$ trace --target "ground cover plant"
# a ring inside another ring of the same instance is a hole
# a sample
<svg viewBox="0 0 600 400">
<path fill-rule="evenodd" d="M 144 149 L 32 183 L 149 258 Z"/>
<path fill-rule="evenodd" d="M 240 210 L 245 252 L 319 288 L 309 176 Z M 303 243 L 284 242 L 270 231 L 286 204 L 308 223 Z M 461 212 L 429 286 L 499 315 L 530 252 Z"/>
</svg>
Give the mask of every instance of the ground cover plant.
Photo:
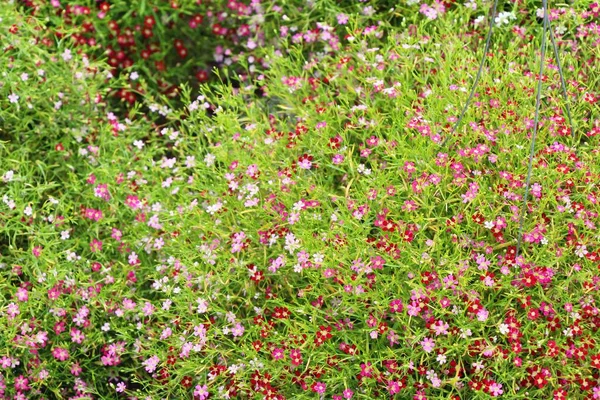
<svg viewBox="0 0 600 400">
<path fill-rule="evenodd" d="M 213 83 L 200 85 L 192 80 L 179 86 L 176 102 L 157 86 L 157 71 L 144 71 L 140 60 L 120 71 L 98 53 L 69 41 L 82 28 L 75 23 L 56 37 L 57 20 L 45 17 L 43 10 L 61 2 L 41 3 L 38 11 L 0 3 L 0 277 L 0 398 L 7 399 L 452 399 L 600 399 L 599 305 L 600 276 L 598 202 L 600 116 L 598 108 L 599 5 L 585 1 L 552 6 L 549 13 L 564 66 L 573 130 L 566 116 L 557 65 L 549 50 L 542 79 L 544 91 L 526 212 L 522 213 L 534 118 L 541 21 L 538 2 L 502 3 L 484 72 L 462 126 L 450 137 L 482 55 L 488 2 L 449 3 L 408 1 L 391 11 L 386 2 L 301 6 L 291 1 L 281 4 L 289 20 L 272 21 L 283 26 L 318 27 L 319 46 L 310 46 L 310 38 L 265 31 L 265 45 L 254 52 L 239 51 L 235 68 L 216 69 Z M 112 93 L 135 90 L 137 100 L 126 108 L 110 101 Z M 140 23 L 135 18 L 124 13 L 122 25 Z M 517 257 L 520 217 L 523 221 L 522 245 Z"/>
</svg>

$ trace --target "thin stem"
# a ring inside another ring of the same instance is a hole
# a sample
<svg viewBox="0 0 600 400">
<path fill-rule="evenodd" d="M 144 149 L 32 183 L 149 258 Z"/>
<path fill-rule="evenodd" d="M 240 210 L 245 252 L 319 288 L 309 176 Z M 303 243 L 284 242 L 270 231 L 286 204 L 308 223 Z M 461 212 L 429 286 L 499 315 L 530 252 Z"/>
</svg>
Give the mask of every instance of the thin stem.
<svg viewBox="0 0 600 400">
<path fill-rule="evenodd" d="M 499 0 L 494 0 L 493 7 L 490 17 L 489 31 L 487 36 L 485 48 L 480 63 L 476 78 L 472 86 L 470 94 L 467 101 L 464 106 L 459 117 L 452 130 L 448 137 L 442 142 L 441 147 L 443 147 L 446 143 L 453 135 L 460 124 L 468 107 L 469 106 L 474 94 L 475 88 L 477 85 L 481 75 L 486 56 L 489 50 L 492 33 L 498 1 Z"/>
<path fill-rule="evenodd" d="M 543 0 L 543 10 L 544 14 L 543 21 L 543 28 L 541 50 L 540 68 L 539 70 L 534 122 L 534 129 L 530 151 L 525 191 L 523 203 L 523 209 L 520 214 L 519 223 L 519 230 L 517 247 L 516 252 L 516 257 L 518 258 L 522 241 L 523 231 L 523 215 L 527 210 L 527 204 L 532 168 L 532 164 L 538 127 L 540 103 L 541 103 L 542 77 L 544 68 L 546 41 L 546 37 L 548 21 L 547 8 L 547 0 Z"/>
<path fill-rule="evenodd" d="M 569 103 L 564 76 L 560 61 L 558 50 L 552 29 L 548 20 L 549 27 L 549 31 L 551 40 L 553 47 L 555 57 L 559 71 L 561 82 L 562 89 L 565 100 L 565 105 L 570 124 L 571 128 L 571 135 L 574 139 L 574 126 L 573 121 L 571 115 Z"/>
</svg>

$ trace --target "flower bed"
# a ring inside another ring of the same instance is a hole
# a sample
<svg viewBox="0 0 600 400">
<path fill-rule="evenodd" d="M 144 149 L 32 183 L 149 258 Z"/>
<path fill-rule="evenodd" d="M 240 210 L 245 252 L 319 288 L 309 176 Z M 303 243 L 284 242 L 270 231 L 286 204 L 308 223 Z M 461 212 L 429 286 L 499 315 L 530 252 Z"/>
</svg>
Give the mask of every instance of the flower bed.
<svg viewBox="0 0 600 400">
<path fill-rule="evenodd" d="M 600 130 L 594 60 L 598 39 L 596 6 L 556 11 L 554 23 L 568 29 L 558 37 L 576 130 L 571 137 L 556 67 L 548 66 L 544 75 L 544 98 L 526 213 L 522 213 L 533 120 L 537 62 L 534 53 L 535 18 L 514 28 L 500 25 L 477 94 L 463 124 L 444 147 L 476 69 L 481 32 L 459 28 L 478 18 L 472 9 L 464 6 L 435 16 L 418 4 L 404 5 L 416 23 L 404 30 L 389 23 L 360 25 L 365 16 L 348 15 L 346 35 L 339 35 L 339 44 L 317 52 L 282 40 L 276 48 L 263 48 L 264 72 L 252 72 L 242 56 L 235 84 L 181 85 L 178 107 L 152 88 L 151 79 L 139 77 L 141 105 L 117 111 L 105 102 L 110 91 L 132 85 L 132 78 L 62 43 L 44 43 L 48 26 L 2 3 L 0 77 L 0 311 L 0 398 L 95 398 L 400 399 L 595 399 L 600 391 L 598 291 L 600 287 L 598 232 L 598 137 Z M 523 219 L 522 253 L 515 255 L 521 215 Z"/>
</svg>

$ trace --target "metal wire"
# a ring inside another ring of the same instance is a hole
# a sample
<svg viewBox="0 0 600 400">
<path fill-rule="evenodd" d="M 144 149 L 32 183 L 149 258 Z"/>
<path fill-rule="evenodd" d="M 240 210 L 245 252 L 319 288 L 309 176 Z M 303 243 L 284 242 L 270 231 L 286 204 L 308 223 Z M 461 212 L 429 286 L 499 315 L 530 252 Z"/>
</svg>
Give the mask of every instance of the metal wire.
<svg viewBox="0 0 600 400">
<path fill-rule="evenodd" d="M 550 21 L 548 21 L 548 26 L 551 40 L 554 52 L 554 54 L 557 64 L 561 81 L 561 85 L 563 93 L 565 100 L 565 105 L 570 124 L 571 128 L 571 137 L 574 138 L 574 126 L 570 111 L 569 100 L 566 89 L 566 86 L 563 72 L 560 61 L 558 50 L 552 29 L 550 25 Z"/>
<path fill-rule="evenodd" d="M 518 258 L 522 241 L 523 231 L 523 216 L 527 209 L 527 201 L 529 190 L 531 176 L 533 156 L 538 128 L 539 114 L 539 110 L 541 101 L 542 77 L 544 67 L 546 44 L 546 35 L 548 27 L 547 0 L 542 0 L 543 6 L 543 27 L 540 64 L 538 79 L 538 83 L 535 108 L 534 125 L 534 130 L 531 144 L 528 167 L 528 171 L 526 180 L 526 184 L 522 210 L 519 217 L 519 231 L 516 252 L 516 257 Z"/>
<path fill-rule="evenodd" d="M 543 26 L 541 50 L 541 55 L 535 108 L 534 127 L 529 157 L 525 191 L 523 202 L 523 208 L 519 216 L 519 229 L 516 253 L 517 258 L 520 252 L 523 234 L 523 220 L 524 214 L 527 210 L 527 201 L 530 187 L 533 157 L 538 130 L 539 116 L 539 112 L 541 100 L 542 80 L 545 59 L 546 43 L 546 35 L 549 33 L 560 77 L 562 90 L 565 101 L 565 106 L 571 129 L 571 136 L 573 139 L 575 131 L 570 109 L 569 102 L 564 75 L 560 60 L 558 49 L 550 23 L 548 16 L 548 9 L 547 0 L 542 0 L 543 10 Z M 489 29 L 483 56 L 482 56 L 477 74 L 472 86 L 471 91 L 458 119 L 454 125 L 450 133 L 441 144 L 442 148 L 454 134 L 456 130 L 462 121 L 466 111 L 470 104 L 474 95 L 475 89 L 480 79 L 484 63 L 489 49 L 495 18 L 498 0 L 494 0 L 490 18 Z"/>
<path fill-rule="evenodd" d="M 472 86 L 470 94 L 467 101 L 464 106 L 459 117 L 452 130 L 448 137 L 442 142 L 441 147 L 443 147 L 446 143 L 453 135 L 460 124 L 469 105 L 473 97 L 476 85 L 479 81 L 487 53 L 488 53 L 494 24 L 496 11 L 498 3 L 498 0 L 494 0 L 493 7 L 490 17 L 489 31 L 487 36 L 486 43 L 484 51 L 475 80 Z"/>
</svg>

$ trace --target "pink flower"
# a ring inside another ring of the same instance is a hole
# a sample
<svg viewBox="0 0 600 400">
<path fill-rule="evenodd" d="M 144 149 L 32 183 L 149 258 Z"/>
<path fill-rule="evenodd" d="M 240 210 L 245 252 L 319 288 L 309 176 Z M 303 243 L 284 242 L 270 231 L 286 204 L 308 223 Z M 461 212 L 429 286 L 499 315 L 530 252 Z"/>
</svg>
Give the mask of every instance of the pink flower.
<svg viewBox="0 0 600 400">
<path fill-rule="evenodd" d="M 311 388 L 313 392 L 321 394 L 324 394 L 326 390 L 326 384 L 322 382 L 315 382 L 312 386 Z"/>
<path fill-rule="evenodd" d="M 237 323 L 235 327 L 231 330 L 232 334 L 234 337 L 238 337 L 243 335 L 245 329 L 244 328 L 241 323 Z"/>
<path fill-rule="evenodd" d="M 160 359 L 155 355 L 148 359 L 143 362 L 142 365 L 144 365 L 145 369 L 148 373 L 153 373 L 156 369 L 157 366 L 160 361 Z"/>
<path fill-rule="evenodd" d="M 16 296 L 19 301 L 24 302 L 28 301 L 28 293 L 27 289 L 21 287 L 17 289 Z"/>
<path fill-rule="evenodd" d="M 91 252 L 95 253 L 96 252 L 102 251 L 102 241 L 101 241 L 97 239 L 93 239 L 90 244 L 90 248 Z"/>
<path fill-rule="evenodd" d="M 79 364 L 80 363 L 75 363 L 73 364 L 72 365 L 70 371 L 72 375 L 77 376 L 79 376 L 83 370 Z"/>
<path fill-rule="evenodd" d="M 41 254 L 42 250 L 42 248 L 41 246 L 37 246 L 33 248 L 32 253 L 37 259 Z"/>
<path fill-rule="evenodd" d="M 16 390 L 21 391 L 26 391 L 30 389 L 29 385 L 28 387 L 29 380 L 25 377 L 23 375 L 19 375 L 14 381 L 14 386 Z"/>
<path fill-rule="evenodd" d="M 284 350 L 281 348 L 275 348 L 271 353 L 274 360 L 279 360 L 284 358 Z"/>
<path fill-rule="evenodd" d="M 132 195 L 128 195 L 125 202 L 126 205 L 133 209 L 136 209 L 141 208 L 141 203 L 137 196 Z"/>
<path fill-rule="evenodd" d="M 69 357 L 69 353 L 67 349 L 59 347 L 57 347 L 52 350 L 53 357 L 58 360 L 60 361 L 64 361 L 68 359 Z"/>
<path fill-rule="evenodd" d="M 502 388 L 502 384 L 494 382 L 489 386 L 489 390 L 490 394 L 494 397 L 496 397 L 500 396 L 503 392 Z"/>
<path fill-rule="evenodd" d="M 200 400 L 203 400 L 207 398 L 209 394 L 207 387 L 207 385 L 202 385 L 204 386 L 197 385 L 195 388 L 194 392 L 194 396 L 199 397 Z"/>
<path fill-rule="evenodd" d="M 348 21 L 348 16 L 342 13 L 341 13 L 336 16 L 336 17 L 338 24 L 343 25 L 345 25 Z"/>
<path fill-rule="evenodd" d="M 428 353 L 432 352 L 435 346 L 435 341 L 431 338 L 424 338 L 420 343 L 423 349 L 426 353 Z"/>
<path fill-rule="evenodd" d="M 116 387 L 116 391 L 120 393 L 124 392 L 126 388 L 126 384 L 123 382 L 119 382 Z"/>
<path fill-rule="evenodd" d="M 426 4 L 422 4 L 419 11 L 429 19 L 431 20 L 435 20 L 438 16 L 438 12 L 433 8 Z"/>
</svg>

